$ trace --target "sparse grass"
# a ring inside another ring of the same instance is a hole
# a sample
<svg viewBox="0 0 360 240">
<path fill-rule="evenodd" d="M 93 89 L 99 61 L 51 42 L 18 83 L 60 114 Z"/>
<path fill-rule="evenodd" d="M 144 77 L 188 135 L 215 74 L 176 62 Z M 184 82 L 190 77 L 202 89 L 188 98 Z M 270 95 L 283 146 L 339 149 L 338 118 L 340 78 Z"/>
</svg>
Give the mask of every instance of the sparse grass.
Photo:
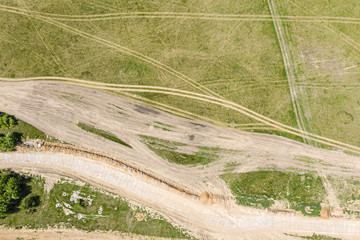
<svg viewBox="0 0 360 240">
<path fill-rule="evenodd" d="M 291 234 L 284 234 L 287 235 L 300 238 L 303 239 L 321 240 L 342 240 L 339 238 L 337 238 L 329 236 L 318 234 L 313 233 L 313 235 L 311 236 L 302 236 Z"/>
<path fill-rule="evenodd" d="M 4 225 L 8 227 L 20 228 L 24 227 L 34 229 L 53 227 L 64 227 L 69 228 L 73 227 L 84 230 L 91 231 L 97 230 L 110 231 L 117 231 L 157 237 L 180 238 L 192 239 L 191 237 L 181 229 L 175 227 L 159 216 L 146 211 L 138 207 L 131 207 L 128 202 L 118 197 L 100 191 L 88 185 L 81 186 L 77 185 L 71 181 L 64 180 L 55 184 L 50 193 L 44 192 L 44 180 L 38 177 L 34 176 L 31 184 L 32 190 L 41 196 L 41 203 L 36 212 L 28 214 L 22 211 L 14 213 L 3 219 L 0 219 L 0 225 Z M 78 191 L 78 195 L 89 204 L 81 207 L 79 199 L 75 202 L 70 200 L 71 196 Z M 137 221 L 135 215 L 141 212 L 146 218 L 142 221 Z M 70 209 L 73 213 L 66 215 L 63 209 Z M 100 215 L 99 208 L 103 208 Z M 88 202 L 91 198 L 91 203 Z"/>
<path fill-rule="evenodd" d="M 360 38 L 357 33 L 359 28 L 357 24 L 331 23 L 324 22 L 311 24 L 310 23 L 285 23 L 286 29 L 289 34 L 292 48 L 292 54 L 297 72 L 298 95 L 308 120 L 309 128 L 315 134 L 360 146 L 359 124 L 360 108 L 359 88 L 353 86 L 359 83 L 358 73 L 360 66 L 359 44 Z M 277 1 L 278 11 L 281 15 L 346 17 L 351 18 L 360 18 L 359 7 L 353 0 L 340 0 L 335 2 L 324 0 L 313 2 L 309 0 L 285 1 Z"/>
<path fill-rule="evenodd" d="M 225 164 L 225 168 L 224 170 L 225 172 L 229 172 L 233 171 L 236 167 L 240 165 L 238 162 L 234 161 L 232 162 L 228 162 Z"/>
<path fill-rule="evenodd" d="M 93 126 L 80 122 L 81 123 L 77 123 L 77 126 L 86 131 L 100 136 L 109 140 L 120 144 L 125 146 L 129 148 L 133 148 L 131 146 L 118 138 L 114 135 L 110 133 L 100 129 L 96 128 Z"/>
<path fill-rule="evenodd" d="M 288 201 L 292 209 L 300 211 L 305 215 L 314 216 L 319 216 L 320 210 L 321 210 L 320 203 L 324 200 L 325 194 L 325 190 L 321 178 L 314 173 L 299 173 L 272 171 L 256 171 L 258 172 L 235 173 L 229 173 L 221 175 L 221 177 L 228 185 L 235 197 L 238 204 L 258 208 L 269 208 L 274 202 L 276 200 Z"/>
<path fill-rule="evenodd" d="M 347 209 L 348 208 L 353 210 L 354 211 L 349 210 L 348 209 L 346 213 L 353 213 L 356 215 L 360 216 L 360 179 L 333 176 L 329 176 L 328 178 L 332 186 L 337 194 L 337 198 L 339 199 L 340 205 L 343 209 Z"/>
<path fill-rule="evenodd" d="M 311 164 L 319 164 L 325 166 L 334 166 L 334 165 L 327 163 L 320 159 L 316 159 L 304 156 L 298 156 L 294 158 L 296 159 L 295 160 L 306 163 Z"/>
<path fill-rule="evenodd" d="M 143 142 L 147 145 L 149 149 L 156 153 L 157 155 L 166 160 L 177 164 L 188 165 L 206 165 L 214 161 L 219 158 L 219 154 L 220 148 L 212 148 L 208 147 L 198 146 L 199 151 L 191 154 L 179 152 L 179 147 L 187 145 L 179 142 L 165 140 L 153 137 L 141 135 L 140 136 Z"/>
<path fill-rule="evenodd" d="M 162 127 L 155 125 L 146 124 L 146 126 L 153 126 L 154 128 L 161 129 L 164 131 L 172 132 L 173 131 L 167 128 L 163 127 Z"/>
<path fill-rule="evenodd" d="M 170 128 L 174 128 L 174 126 L 163 123 L 156 121 L 154 121 L 154 123 Z"/>
</svg>

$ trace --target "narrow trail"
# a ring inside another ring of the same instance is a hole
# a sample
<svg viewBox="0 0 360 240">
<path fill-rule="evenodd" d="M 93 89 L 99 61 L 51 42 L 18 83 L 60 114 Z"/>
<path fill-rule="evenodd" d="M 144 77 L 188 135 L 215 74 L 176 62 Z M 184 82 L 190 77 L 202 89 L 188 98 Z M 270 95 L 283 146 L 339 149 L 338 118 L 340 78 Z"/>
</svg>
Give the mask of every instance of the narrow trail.
<svg viewBox="0 0 360 240">
<path fill-rule="evenodd" d="M 278 122 L 264 116 L 233 102 L 223 99 L 183 90 L 159 87 L 131 85 L 119 85 L 119 87 L 109 87 L 101 83 L 91 84 L 95 82 L 80 80 L 80 82 L 72 82 L 72 80 L 66 81 L 66 78 L 59 78 L 63 81 L 78 86 L 91 88 L 101 90 L 125 92 L 133 92 L 156 93 L 178 96 L 215 104 L 227 108 L 232 109 L 262 123 L 275 128 L 278 130 L 298 136 L 330 146 L 344 149 L 353 152 L 360 153 L 360 147 L 355 146 L 331 139 L 297 129 Z M 18 82 L 27 81 L 33 81 L 37 78 L 22 78 L 18 79 L 0 78 L 0 81 Z M 40 77 L 39 81 L 55 80 L 57 77 L 50 77 L 53 79 L 46 79 L 46 77 Z"/>
<path fill-rule="evenodd" d="M 273 20 L 273 22 L 280 47 L 284 63 L 286 73 L 288 81 L 292 103 L 294 110 L 295 116 L 297 123 L 299 129 L 303 131 L 307 130 L 305 123 L 305 118 L 297 95 L 296 82 L 295 70 L 290 51 L 290 46 L 288 45 L 288 41 L 285 30 L 283 26 L 275 5 L 273 0 L 268 0 L 268 4 Z M 302 139 L 309 144 L 311 144 L 311 142 L 304 138 Z"/>
<path fill-rule="evenodd" d="M 20 9 L 11 7 L 6 7 L 0 4 L 0 10 L 4 11 L 32 17 L 45 22 L 49 24 L 54 25 L 67 31 L 99 43 L 123 53 L 139 59 L 161 69 L 166 72 L 186 82 L 190 85 L 206 94 L 213 96 L 221 97 L 221 96 L 191 79 L 185 75 L 158 61 L 140 53 L 120 45 L 93 35 L 75 28 L 71 27 L 67 25 L 42 16 L 36 16 L 26 12 Z"/>
<path fill-rule="evenodd" d="M 0 5 L 1 6 L 20 10 L 30 14 L 34 14 L 60 21 L 99 21 L 119 19 L 144 18 L 158 18 L 181 19 L 215 20 L 222 21 L 273 21 L 271 15 L 261 15 L 239 14 L 228 14 L 206 13 L 171 12 L 121 12 L 115 13 L 74 15 L 70 14 L 58 14 L 35 11 L 21 9 L 4 5 Z M 282 21 L 293 22 L 328 22 L 333 23 L 356 24 L 360 24 L 360 18 L 341 17 L 323 16 L 280 16 Z"/>
</svg>

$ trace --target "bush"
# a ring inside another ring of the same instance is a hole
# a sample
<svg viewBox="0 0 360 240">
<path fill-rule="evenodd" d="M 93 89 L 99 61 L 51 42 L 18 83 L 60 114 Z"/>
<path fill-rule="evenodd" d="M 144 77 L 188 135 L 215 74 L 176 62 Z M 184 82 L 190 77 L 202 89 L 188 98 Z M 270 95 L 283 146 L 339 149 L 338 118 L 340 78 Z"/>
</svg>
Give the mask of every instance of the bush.
<svg viewBox="0 0 360 240">
<path fill-rule="evenodd" d="M 9 212 L 15 208 L 16 207 L 23 196 L 26 195 L 26 185 L 22 184 L 22 177 L 18 174 L 15 173 L 11 171 L 4 170 L 0 170 L 0 218 L 3 218 L 7 216 Z"/>
<path fill-rule="evenodd" d="M 0 137 L 0 150 L 3 152 L 13 151 L 16 144 L 18 140 L 15 134 L 9 132 L 6 136 L 2 137 Z"/>
<path fill-rule="evenodd" d="M 39 206 L 40 202 L 40 196 L 32 194 L 25 197 L 22 201 L 20 207 L 20 209 L 25 211 L 26 210 L 30 212 L 34 212 L 34 208 L 38 206 Z"/>
<path fill-rule="evenodd" d="M 5 113 L 0 113 L 0 128 L 4 128 L 9 129 L 13 128 L 16 124 L 16 119 L 12 116 L 9 115 Z"/>
</svg>

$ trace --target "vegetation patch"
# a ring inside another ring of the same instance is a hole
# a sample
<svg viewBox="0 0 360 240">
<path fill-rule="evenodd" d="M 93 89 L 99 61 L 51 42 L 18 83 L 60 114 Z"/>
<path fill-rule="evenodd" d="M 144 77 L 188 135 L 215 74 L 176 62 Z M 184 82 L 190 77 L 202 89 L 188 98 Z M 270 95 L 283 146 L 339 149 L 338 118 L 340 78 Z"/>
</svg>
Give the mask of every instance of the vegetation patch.
<svg viewBox="0 0 360 240">
<path fill-rule="evenodd" d="M 320 205 L 325 197 L 325 189 L 320 178 L 317 174 L 312 172 L 308 173 L 298 173 L 274 171 L 256 171 L 258 172 L 235 173 L 227 173 L 220 176 L 228 185 L 235 197 L 238 204 L 241 205 L 264 209 L 272 206 L 275 200 L 285 201 L 289 203 L 290 208 L 301 212 L 305 215 L 312 216 L 319 216 L 321 208 Z"/>
<path fill-rule="evenodd" d="M 349 209 L 347 210 L 343 210 L 348 214 L 352 214 L 356 216 L 356 215 L 360 217 L 360 179 L 351 177 L 351 178 L 328 176 L 328 179 L 335 191 L 336 192 L 338 193 L 337 197 L 340 203 L 340 206 L 344 209 Z"/>
<path fill-rule="evenodd" d="M 32 191 L 32 187 L 29 185 L 30 179 L 29 177 L 7 170 L 0 170 L 0 223 L 2 218 L 6 218 L 9 214 L 15 213 L 19 211 L 19 205 L 21 210 L 27 213 L 36 211 L 36 207 L 40 204 L 40 198 L 37 194 L 33 193 L 29 195 Z"/>
<path fill-rule="evenodd" d="M 228 162 L 225 164 L 225 168 L 224 171 L 227 172 L 233 171 L 236 167 L 240 165 L 238 162 L 234 161 L 232 162 Z"/>
<path fill-rule="evenodd" d="M 170 128 L 174 128 L 174 126 L 163 123 L 158 121 L 154 121 L 155 124 L 156 122 L 156 124 L 164 126 Z"/>
<path fill-rule="evenodd" d="M 86 131 L 100 136 L 109 140 L 120 144 L 125 146 L 129 148 L 131 148 L 133 147 L 118 138 L 113 134 L 100 129 L 96 128 L 93 126 L 80 122 L 81 123 L 77 123 L 77 126 Z"/>
<path fill-rule="evenodd" d="M 157 237 L 180 238 L 192 239 L 184 230 L 172 225 L 159 215 L 149 212 L 139 207 L 132 206 L 126 201 L 120 198 L 101 191 L 88 185 L 79 186 L 72 181 L 62 180 L 55 184 L 49 193 L 44 191 L 44 180 L 37 176 L 31 176 L 28 180 L 28 184 L 31 188 L 32 193 L 22 200 L 20 208 L 0 220 L 0 225 L 4 225 L 7 227 L 20 228 L 24 227 L 32 229 L 37 229 L 51 227 L 61 227 L 76 228 L 88 231 L 100 230 L 107 231 L 118 231 L 126 233 L 132 233 Z M 39 204 L 36 211 L 27 211 L 22 209 L 21 206 L 26 205 L 32 208 L 35 204 Z"/>
<path fill-rule="evenodd" d="M 170 141 L 148 136 L 140 135 L 142 142 L 146 144 L 151 151 L 155 152 L 159 156 L 166 160 L 177 164 L 188 165 L 205 165 L 209 163 L 214 161 L 219 158 L 219 148 L 212 148 L 208 147 L 198 146 L 199 151 L 192 154 L 178 152 L 180 146 L 186 146 L 186 144 L 174 141 Z"/>
<path fill-rule="evenodd" d="M 162 129 L 164 131 L 172 132 L 170 131 L 173 131 L 169 129 L 164 127 L 155 125 L 147 124 L 145 125 L 150 127 L 151 126 L 155 127 L 153 128 Z"/>
<path fill-rule="evenodd" d="M 287 235 L 300 238 L 303 239 L 320 240 L 342 240 L 339 238 L 337 238 L 329 236 L 312 233 L 314 234 L 310 236 L 302 236 L 291 234 L 284 234 Z"/>
<path fill-rule="evenodd" d="M 306 163 L 311 164 L 319 164 L 325 166 L 334 166 L 334 165 L 327 163 L 320 159 L 316 159 L 304 156 L 298 156 L 294 158 L 296 159 L 295 160 Z"/>
<path fill-rule="evenodd" d="M 0 112 L 0 152 L 5 152 L 14 151 L 14 147 L 18 142 L 23 141 L 27 139 L 42 139 L 48 141 L 58 142 L 59 140 L 53 138 L 48 136 L 44 133 L 32 126 L 20 120 L 15 118 L 15 117 L 2 112 Z"/>
</svg>

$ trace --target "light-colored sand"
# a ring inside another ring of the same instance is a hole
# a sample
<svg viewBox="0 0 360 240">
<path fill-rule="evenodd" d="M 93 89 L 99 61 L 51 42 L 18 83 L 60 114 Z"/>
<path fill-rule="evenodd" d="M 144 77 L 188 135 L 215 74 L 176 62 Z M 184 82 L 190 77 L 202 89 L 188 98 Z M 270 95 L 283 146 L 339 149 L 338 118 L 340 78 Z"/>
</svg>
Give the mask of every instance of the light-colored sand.
<svg viewBox="0 0 360 240">
<path fill-rule="evenodd" d="M 0 83 L 1 102 L 0 110 L 13 114 L 52 136 L 74 145 L 112 154 L 173 181 L 200 194 L 204 192 L 231 196 L 229 189 L 217 176 L 223 172 L 225 162 L 236 161 L 242 164 L 235 170 L 239 172 L 274 166 L 279 168 L 298 167 L 300 163 L 293 160 L 295 156 L 305 156 L 320 159 L 335 166 L 326 168 L 320 165 L 311 166 L 313 170 L 322 167 L 324 174 L 332 174 L 360 176 L 360 158 L 335 151 L 314 148 L 300 143 L 276 136 L 247 133 L 235 130 L 222 128 L 203 122 L 179 118 L 132 101 L 89 89 L 68 85 L 64 83 L 44 82 L 22 82 L 18 83 Z M 337 219 L 325 220 L 293 216 L 273 215 L 267 212 L 244 208 L 237 206 L 232 198 L 210 205 L 204 205 L 198 200 L 191 199 L 134 175 L 92 160 L 59 154 L 35 153 L 37 154 L 0 154 L 2 161 L 2 167 L 16 167 L 22 170 L 35 168 L 39 171 L 57 173 L 74 178 L 78 178 L 114 192 L 157 211 L 172 221 L 189 229 L 201 238 L 232 239 L 246 239 L 246 236 L 279 239 L 286 239 L 282 232 L 291 232 L 334 234 L 346 236 L 360 236 L 360 222 Z M 198 145 L 233 149 L 239 151 L 204 168 L 180 166 L 165 161 L 154 154 L 140 141 L 138 134 L 149 135 L 165 139 L 184 142 L 191 146 Z M 76 126 L 76 122 L 84 122 L 113 133 L 134 147 L 130 149 L 84 131 Z M 150 128 L 145 124 L 152 124 L 155 120 L 174 126 L 173 132 L 166 132 L 156 128 Z M 112 178 L 108 177 L 111 172 L 115 174 Z M 11 162 L 4 163 L 4 158 Z M 113 106 L 120 106 L 122 110 Z M 118 110 L 124 113 L 119 115 Z M 66 159 L 65 163 L 60 161 Z"/>
<path fill-rule="evenodd" d="M 70 239 L 75 240 L 100 240 L 104 239 L 111 240 L 157 240 L 165 240 L 166 238 L 149 237 L 131 234 L 127 234 L 114 232 L 88 232 L 82 231 L 75 229 L 55 229 L 37 230 L 23 229 L 19 230 L 11 229 L 0 228 L 0 240 L 15 240 L 19 238 L 21 239 L 28 240 L 36 239 L 39 240 L 66 240 Z"/>
</svg>

